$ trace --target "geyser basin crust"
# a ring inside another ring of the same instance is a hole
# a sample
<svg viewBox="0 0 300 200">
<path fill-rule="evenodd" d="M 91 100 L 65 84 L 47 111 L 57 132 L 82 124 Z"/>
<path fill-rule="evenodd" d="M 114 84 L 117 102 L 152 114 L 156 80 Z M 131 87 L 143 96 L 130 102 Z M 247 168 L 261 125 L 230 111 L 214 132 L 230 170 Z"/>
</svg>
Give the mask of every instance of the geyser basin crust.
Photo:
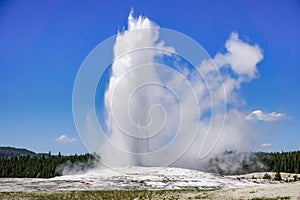
<svg viewBox="0 0 300 200">
<path fill-rule="evenodd" d="M 19 197 L 28 197 L 32 198 L 36 196 L 40 198 L 44 195 L 46 197 L 52 196 L 56 198 L 62 197 L 75 198 L 82 196 L 86 197 L 96 197 L 100 199 L 106 193 L 100 191 L 115 190 L 127 190 L 123 192 L 113 191 L 118 197 L 127 196 L 150 195 L 148 190 L 159 190 L 159 192 L 150 192 L 152 196 L 159 198 L 165 197 L 176 196 L 180 199 L 184 199 L 204 197 L 208 199 L 246 199 L 268 197 L 272 198 L 285 197 L 291 197 L 291 199 L 297 199 L 300 195 L 299 187 L 300 182 L 286 183 L 271 182 L 261 179 L 250 179 L 253 174 L 234 176 L 224 176 L 192 170 L 177 168 L 153 167 L 123 167 L 114 169 L 95 170 L 82 174 L 62 176 L 49 179 L 8 178 L 0 179 L 0 197 L 5 199 Z M 262 177 L 264 173 L 255 173 L 255 177 Z M 4 192 L 14 192 L 12 193 L 2 193 Z M 135 190 L 141 190 L 140 193 Z"/>
<path fill-rule="evenodd" d="M 10 178 L 0 179 L 0 192 L 5 192 L 18 191 L 22 192 L 43 191 L 53 191 L 76 190 L 126 190 L 147 189 L 151 189 L 155 190 L 160 189 L 213 189 L 228 188 L 244 186 L 252 186 L 256 184 L 246 179 L 238 180 L 234 177 L 226 177 L 214 174 L 198 171 L 178 168 L 156 167 L 121 167 L 123 168 L 112 169 L 94 170 L 83 174 L 69 175 L 47 179 L 30 179 Z"/>
</svg>

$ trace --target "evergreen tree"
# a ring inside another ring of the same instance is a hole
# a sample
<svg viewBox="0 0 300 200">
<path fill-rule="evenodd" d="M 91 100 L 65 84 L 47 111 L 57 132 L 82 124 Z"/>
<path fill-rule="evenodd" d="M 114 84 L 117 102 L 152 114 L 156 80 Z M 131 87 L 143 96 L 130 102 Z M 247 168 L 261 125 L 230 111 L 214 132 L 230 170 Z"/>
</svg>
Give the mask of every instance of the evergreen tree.
<svg viewBox="0 0 300 200">
<path fill-rule="evenodd" d="M 279 171 L 277 171 L 275 175 L 274 181 L 275 180 L 279 181 L 282 180 L 281 175 Z"/>
</svg>

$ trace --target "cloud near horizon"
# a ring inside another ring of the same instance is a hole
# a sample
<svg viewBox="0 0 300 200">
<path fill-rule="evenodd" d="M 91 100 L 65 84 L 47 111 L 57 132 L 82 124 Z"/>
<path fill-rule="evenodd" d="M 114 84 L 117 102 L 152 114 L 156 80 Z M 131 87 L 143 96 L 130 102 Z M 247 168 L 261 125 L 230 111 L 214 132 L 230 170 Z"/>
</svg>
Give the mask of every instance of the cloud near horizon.
<svg viewBox="0 0 300 200">
<path fill-rule="evenodd" d="M 268 149 L 272 147 L 272 144 L 270 143 L 264 143 L 262 144 L 261 145 L 261 149 L 265 149 L 264 150 Z"/>
<path fill-rule="evenodd" d="M 283 113 L 277 113 L 273 112 L 269 113 L 264 113 L 264 112 L 260 110 L 256 110 L 252 112 L 246 116 L 247 121 L 248 120 L 257 121 L 263 121 L 268 122 L 277 121 L 282 119 L 286 117 L 287 116 Z"/>
<path fill-rule="evenodd" d="M 63 134 L 61 135 L 57 138 L 55 140 L 56 142 L 61 143 L 72 143 L 76 141 L 76 138 L 68 137 L 67 135 Z"/>
</svg>

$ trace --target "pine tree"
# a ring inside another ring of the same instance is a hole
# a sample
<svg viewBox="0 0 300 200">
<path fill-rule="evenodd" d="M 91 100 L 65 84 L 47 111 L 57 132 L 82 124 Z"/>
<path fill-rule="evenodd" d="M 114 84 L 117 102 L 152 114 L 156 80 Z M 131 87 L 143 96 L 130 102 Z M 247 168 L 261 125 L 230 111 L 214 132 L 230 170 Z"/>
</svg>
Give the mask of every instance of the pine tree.
<svg viewBox="0 0 300 200">
<path fill-rule="evenodd" d="M 277 171 L 275 175 L 274 180 L 278 181 L 282 180 L 281 175 L 279 171 Z"/>
</svg>

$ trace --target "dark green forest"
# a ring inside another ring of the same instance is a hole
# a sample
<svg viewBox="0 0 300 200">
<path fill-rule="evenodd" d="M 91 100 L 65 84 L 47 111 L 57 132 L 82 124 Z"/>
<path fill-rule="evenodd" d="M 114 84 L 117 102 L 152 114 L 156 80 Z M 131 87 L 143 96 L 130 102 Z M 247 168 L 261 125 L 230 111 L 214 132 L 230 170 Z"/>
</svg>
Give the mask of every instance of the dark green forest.
<svg viewBox="0 0 300 200">
<path fill-rule="evenodd" d="M 300 173 L 300 151 L 294 151 L 292 152 L 270 153 L 263 153 L 261 152 L 256 154 L 263 164 L 264 162 L 267 171 L 272 171 L 277 172 L 277 171 L 281 172 L 294 173 Z"/>
<path fill-rule="evenodd" d="M 271 153 L 263 152 L 254 152 L 256 153 L 248 152 L 225 151 L 224 153 L 217 156 L 209 160 L 205 169 L 210 172 L 217 173 L 225 175 L 232 175 L 249 173 L 254 172 L 265 172 L 270 171 L 275 172 L 300 173 L 300 151 L 282 152 L 275 152 Z"/>
<path fill-rule="evenodd" d="M 0 177 L 39 178 L 49 178 L 62 175 L 64 169 L 69 168 L 67 169 L 74 172 L 88 169 L 89 168 L 93 168 L 95 164 L 100 158 L 95 155 L 89 154 L 81 155 L 63 156 L 59 154 L 57 155 L 52 155 L 49 151 L 49 154 L 37 154 L 33 155 L 31 154 L 15 156 L 5 157 L 0 158 Z M 206 171 L 227 175 L 232 174 L 240 174 L 258 171 L 270 171 L 277 172 L 300 173 L 300 151 L 271 153 L 261 152 L 251 153 L 226 151 L 222 154 L 207 162 L 207 167 Z"/>
<path fill-rule="evenodd" d="M 63 170 L 67 168 L 71 171 L 75 172 L 85 170 L 94 167 L 96 158 L 98 158 L 93 155 L 89 154 L 81 155 L 63 156 L 59 153 L 58 155 L 53 155 L 49 154 L 35 155 L 34 156 L 30 155 L 25 155 L 9 157 L 4 157 L 0 158 L 0 177 L 7 177 L 30 178 L 49 178 L 62 175 Z"/>
</svg>

